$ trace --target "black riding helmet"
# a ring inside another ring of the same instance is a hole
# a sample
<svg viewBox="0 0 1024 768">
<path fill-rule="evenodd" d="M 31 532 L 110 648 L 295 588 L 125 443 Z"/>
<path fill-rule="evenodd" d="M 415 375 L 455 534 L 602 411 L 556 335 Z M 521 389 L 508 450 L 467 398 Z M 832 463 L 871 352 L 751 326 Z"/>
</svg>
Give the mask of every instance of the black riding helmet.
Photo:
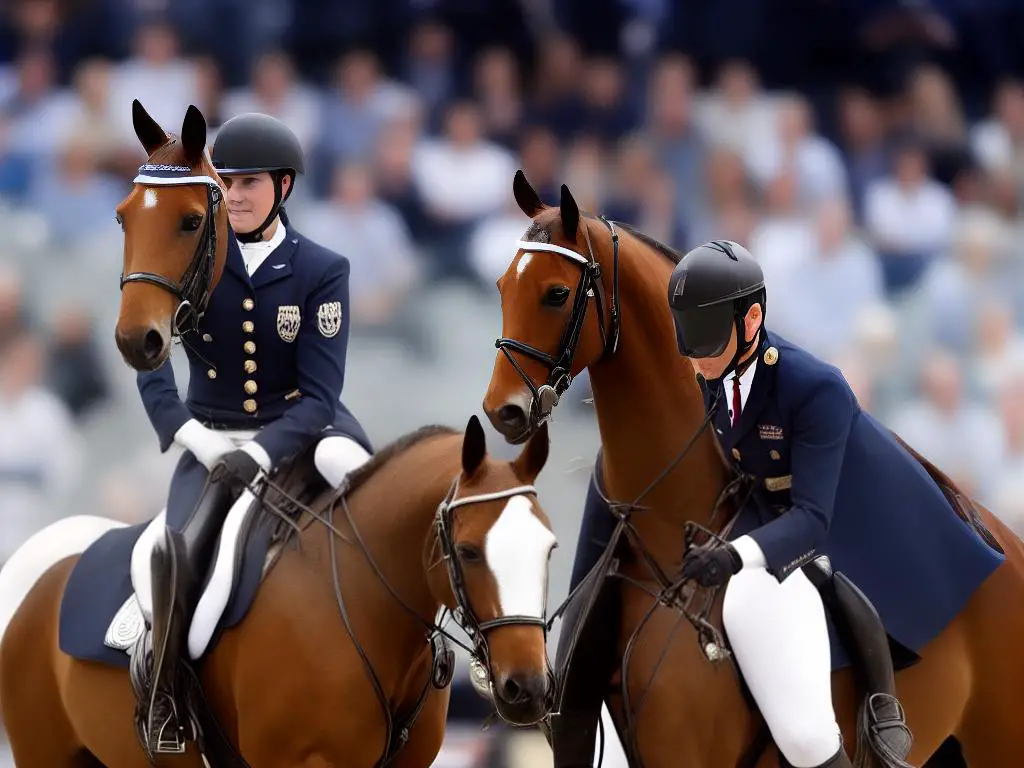
<svg viewBox="0 0 1024 768">
<path fill-rule="evenodd" d="M 751 306 L 758 302 L 765 311 L 766 290 L 762 268 L 747 249 L 732 241 L 716 240 L 701 245 L 687 253 L 673 270 L 668 287 L 668 297 L 674 320 L 679 351 L 682 355 L 693 358 L 706 358 L 720 355 L 728 344 L 733 327 L 737 329 L 737 351 L 724 373 L 734 370 L 739 360 L 758 340 L 745 341 L 744 317 Z"/>
<path fill-rule="evenodd" d="M 263 232 L 275 218 L 294 187 L 296 175 L 304 172 L 304 158 L 301 146 L 294 133 L 281 121 L 269 115 L 258 113 L 247 113 L 231 118 L 221 126 L 213 146 L 212 159 L 214 165 L 220 175 L 242 175 L 269 172 L 274 182 L 275 194 L 274 206 L 265 221 L 254 231 L 247 233 L 235 233 L 242 242 L 260 241 Z M 287 194 L 282 194 L 282 180 L 285 175 L 291 175 L 292 182 Z"/>
</svg>

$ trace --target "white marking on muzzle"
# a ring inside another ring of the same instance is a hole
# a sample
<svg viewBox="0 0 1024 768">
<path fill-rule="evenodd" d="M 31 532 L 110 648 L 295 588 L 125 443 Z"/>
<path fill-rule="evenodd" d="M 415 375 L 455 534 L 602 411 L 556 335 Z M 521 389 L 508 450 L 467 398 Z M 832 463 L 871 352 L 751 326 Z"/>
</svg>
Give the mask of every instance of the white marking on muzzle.
<svg viewBox="0 0 1024 768">
<path fill-rule="evenodd" d="M 530 499 L 522 494 L 509 499 L 501 515 L 488 532 L 485 541 L 485 557 L 497 583 L 501 616 L 545 617 L 550 552 L 556 541 L 555 536 L 533 512 Z"/>
<path fill-rule="evenodd" d="M 157 190 L 148 188 L 144 190 L 143 203 L 144 207 L 148 209 L 156 207 L 158 200 Z"/>
</svg>

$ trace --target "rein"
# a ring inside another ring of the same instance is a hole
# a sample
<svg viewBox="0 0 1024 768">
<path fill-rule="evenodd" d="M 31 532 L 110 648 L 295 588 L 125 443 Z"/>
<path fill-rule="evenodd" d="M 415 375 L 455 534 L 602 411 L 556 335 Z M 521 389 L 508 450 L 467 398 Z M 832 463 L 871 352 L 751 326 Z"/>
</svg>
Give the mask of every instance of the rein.
<svg viewBox="0 0 1024 768">
<path fill-rule="evenodd" d="M 348 491 L 345 486 L 339 489 L 323 515 L 289 496 L 267 478 L 263 482 L 263 490 L 271 488 L 326 527 L 329 533 L 330 553 L 333 587 L 341 618 L 366 671 L 385 719 L 386 743 L 385 753 L 377 763 L 380 768 L 389 764 L 408 739 L 412 727 L 425 704 L 430 686 L 441 689 L 450 684 L 454 671 L 454 653 L 445 643 L 450 642 L 465 650 L 471 657 L 489 668 L 490 655 L 486 635 L 489 630 L 504 626 L 538 626 L 547 634 L 548 620 L 544 617 L 513 615 L 480 621 L 471 607 L 461 563 L 455 551 L 452 522 L 455 509 L 500 500 L 523 494 L 538 494 L 534 485 L 523 485 L 488 493 L 459 497 L 459 478 L 455 477 L 435 513 L 432 530 L 441 549 L 441 558 L 427 567 L 428 572 L 444 561 L 457 606 L 452 611 L 446 608 L 439 612 L 440 618 L 448 614 L 471 639 L 471 646 L 461 641 L 440 624 L 447 623 L 439 618 L 432 622 L 425 619 L 401 597 L 385 576 L 358 529 L 347 500 Z M 340 581 L 336 542 L 338 538 L 359 548 L 380 582 L 399 606 L 425 630 L 426 639 L 433 649 L 434 670 L 425 683 L 412 709 L 399 719 L 399 728 L 380 679 L 353 628 Z M 349 540 L 334 523 L 334 512 L 339 503 L 345 519 L 356 540 Z M 257 495 L 259 503 L 277 517 L 282 517 L 296 528 L 286 513 L 265 501 L 263 492 Z"/>
<path fill-rule="evenodd" d="M 582 226 L 588 255 L 555 244 L 529 241 L 517 241 L 517 248 L 531 252 L 551 252 L 562 256 L 581 268 L 581 274 L 569 319 L 561 337 L 558 351 L 555 356 L 515 339 L 503 337 L 497 339 L 495 345 L 505 356 L 532 393 L 531 416 L 527 431 L 538 427 L 549 418 L 554 408 L 573 380 L 571 369 L 584 324 L 590 299 L 597 297 L 598 323 L 606 354 L 614 354 L 618 347 L 621 327 L 619 303 L 619 236 L 613 222 L 602 216 L 600 220 L 609 228 L 613 249 L 612 301 L 607 323 L 601 265 L 595 258 L 588 227 Z M 511 352 L 517 352 L 542 364 L 550 371 L 547 381 L 538 387 L 526 373 Z"/>
</svg>

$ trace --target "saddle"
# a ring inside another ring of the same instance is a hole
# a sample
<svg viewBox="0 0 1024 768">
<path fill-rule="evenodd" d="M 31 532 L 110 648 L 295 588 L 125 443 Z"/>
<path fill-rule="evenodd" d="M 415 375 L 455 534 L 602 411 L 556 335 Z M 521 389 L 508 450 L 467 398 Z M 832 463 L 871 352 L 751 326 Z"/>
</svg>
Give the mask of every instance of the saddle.
<svg viewBox="0 0 1024 768">
<path fill-rule="evenodd" d="M 202 668 L 216 640 L 212 638 L 202 659 L 190 661 L 185 652 L 178 656 L 175 669 L 167 670 L 174 682 L 163 696 L 154 696 L 154 685 L 163 672 L 154 668 L 156 655 L 152 646 L 152 631 L 147 629 L 138 639 L 131 655 L 130 678 L 137 701 L 135 720 L 136 730 L 141 744 L 151 758 L 158 754 L 179 754 L 184 752 L 188 741 L 192 741 L 212 765 L 249 768 L 224 734 L 203 691 L 201 681 Z M 249 530 L 264 526 L 271 526 L 269 555 L 262 572 L 261 581 L 267 577 L 279 558 L 285 544 L 299 531 L 298 518 L 327 487 L 314 465 L 311 450 L 278 468 L 260 494 L 259 501 L 261 508 L 247 516 Z M 149 723 L 164 723 L 159 732 L 150 733 Z M 213 562 L 207 564 L 204 580 L 208 580 Z M 205 492 L 197 504 L 208 503 Z"/>
</svg>

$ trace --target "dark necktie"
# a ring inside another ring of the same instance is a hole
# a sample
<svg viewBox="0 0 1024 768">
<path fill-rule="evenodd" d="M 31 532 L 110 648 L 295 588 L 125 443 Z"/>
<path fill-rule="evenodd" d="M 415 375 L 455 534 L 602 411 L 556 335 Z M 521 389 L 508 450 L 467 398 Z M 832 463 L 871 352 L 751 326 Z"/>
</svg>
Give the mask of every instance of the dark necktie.
<svg viewBox="0 0 1024 768">
<path fill-rule="evenodd" d="M 738 425 L 740 418 L 742 404 L 741 397 L 739 376 L 734 376 L 733 380 L 732 403 L 732 427 L 734 428 Z"/>
</svg>

